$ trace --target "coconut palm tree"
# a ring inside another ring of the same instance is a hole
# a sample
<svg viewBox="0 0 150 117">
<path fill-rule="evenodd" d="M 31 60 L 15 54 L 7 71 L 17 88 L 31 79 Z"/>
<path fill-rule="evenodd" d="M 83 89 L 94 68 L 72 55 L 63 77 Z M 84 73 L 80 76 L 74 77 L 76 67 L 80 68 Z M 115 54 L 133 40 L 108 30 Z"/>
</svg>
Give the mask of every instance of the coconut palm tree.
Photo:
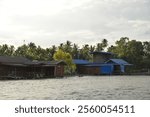
<svg viewBox="0 0 150 117">
<path fill-rule="evenodd" d="M 74 43 L 73 45 L 71 54 L 74 59 L 80 58 L 79 57 L 79 46 L 78 45 Z"/>
</svg>

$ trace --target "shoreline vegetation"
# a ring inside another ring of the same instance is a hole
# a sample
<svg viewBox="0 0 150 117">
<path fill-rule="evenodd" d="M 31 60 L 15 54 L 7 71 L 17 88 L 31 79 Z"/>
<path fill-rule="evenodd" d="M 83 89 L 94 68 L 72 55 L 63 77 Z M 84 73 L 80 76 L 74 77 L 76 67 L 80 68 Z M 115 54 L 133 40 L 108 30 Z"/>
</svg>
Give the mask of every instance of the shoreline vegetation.
<svg viewBox="0 0 150 117">
<path fill-rule="evenodd" d="M 35 43 L 31 42 L 28 44 L 24 44 L 16 48 L 12 45 L 8 45 L 6 44 L 0 45 L 0 55 L 3 56 L 18 56 L 25 57 L 31 60 L 44 61 L 62 60 L 66 62 L 68 64 L 65 68 L 65 76 L 72 76 L 77 75 L 76 72 L 76 67 L 74 63 L 73 64 L 73 59 L 81 59 L 85 60 L 92 61 L 92 54 L 89 54 L 95 51 L 102 52 L 105 50 L 107 52 L 111 52 L 115 54 L 115 58 L 123 59 L 134 65 L 131 68 L 127 69 L 127 73 L 118 75 L 150 75 L 150 41 L 147 41 L 143 42 L 135 40 L 131 40 L 127 37 L 121 37 L 120 39 L 116 41 L 114 45 L 108 45 L 108 43 L 107 39 L 103 39 L 102 41 L 97 43 L 94 45 L 85 44 L 80 47 L 76 44 L 69 41 L 64 42 L 66 43 L 61 43 L 59 44 L 61 45 L 57 46 L 54 45 L 48 48 L 43 48 L 38 45 L 38 47 Z"/>
</svg>

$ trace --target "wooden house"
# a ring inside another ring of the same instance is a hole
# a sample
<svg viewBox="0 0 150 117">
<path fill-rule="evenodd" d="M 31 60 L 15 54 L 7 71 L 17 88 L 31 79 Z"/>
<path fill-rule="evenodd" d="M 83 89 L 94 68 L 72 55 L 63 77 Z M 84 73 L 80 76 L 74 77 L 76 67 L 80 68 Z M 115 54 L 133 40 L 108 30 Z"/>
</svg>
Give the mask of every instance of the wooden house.
<svg viewBox="0 0 150 117">
<path fill-rule="evenodd" d="M 107 74 L 105 75 L 116 74 L 120 74 L 125 73 L 125 69 L 127 65 L 128 66 L 132 65 L 127 62 L 121 59 L 113 59 L 113 55 L 115 54 L 108 52 L 94 52 L 92 53 L 93 55 L 93 62 L 90 62 L 86 60 L 76 59 L 74 60 L 74 64 L 76 64 L 77 68 L 77 72 L 78 74 L 95 75 L 102 75 Z"/>
<path fill-rule="evenodd" d="M 0 56 L 0 79 L 33 79 L 42 78 L 59 77 L 63 77 L 64 75 L 64 65 L 66 65 L 67 64 L 63 61 L 32 61 L 26 58 L 22 57 L 16 57 L 4 56 Z"/>
</svg>

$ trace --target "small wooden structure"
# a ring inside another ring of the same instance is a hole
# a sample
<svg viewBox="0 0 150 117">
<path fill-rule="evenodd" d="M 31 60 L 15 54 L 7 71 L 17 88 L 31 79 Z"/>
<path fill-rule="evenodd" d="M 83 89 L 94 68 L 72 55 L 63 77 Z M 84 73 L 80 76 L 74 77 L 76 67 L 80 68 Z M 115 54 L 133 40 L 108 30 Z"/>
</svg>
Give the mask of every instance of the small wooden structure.
<svg viewBox="0 0 150 117">
<path fill-rule="evenodd" d="M 0 56 L 0 79 L 35 79 L 42 78 L 59 77 L 63 77 L 64 75 L 64 65 L 66 65 L 67 64 L 63 61 L 32 61 L 26 58 L 22 57 L 16 57 L 4 56 Z"/>
</svg>

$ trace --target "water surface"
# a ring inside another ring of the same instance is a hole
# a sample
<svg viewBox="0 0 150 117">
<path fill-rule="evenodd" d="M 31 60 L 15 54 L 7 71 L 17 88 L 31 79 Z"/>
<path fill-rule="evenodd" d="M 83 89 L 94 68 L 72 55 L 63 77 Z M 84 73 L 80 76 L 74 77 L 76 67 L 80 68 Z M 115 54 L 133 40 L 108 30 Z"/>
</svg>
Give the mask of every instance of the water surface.
<svg viewBox="0 0 150 117">
<path fill-rule="evenodd" d="M 40 99 L 44 100 L 59 99 L 75 99 L 82 100 L 80 99 L 87 100 L 105 100 L 103 99 L 110 100 L 118 99 L 121 100 L 139 100 L 137 99 L 143 100 L 150 99 L 150 76 L 87 76 L 81 77 L 75 76 L 77 77 L 69 77 L 61 79 L 54 79 L 34 80 L 26 80 L 6 81 L 0 81 L 0 99 L 23 99 L 27 100 L 32 99 Z"/>
</svg>

